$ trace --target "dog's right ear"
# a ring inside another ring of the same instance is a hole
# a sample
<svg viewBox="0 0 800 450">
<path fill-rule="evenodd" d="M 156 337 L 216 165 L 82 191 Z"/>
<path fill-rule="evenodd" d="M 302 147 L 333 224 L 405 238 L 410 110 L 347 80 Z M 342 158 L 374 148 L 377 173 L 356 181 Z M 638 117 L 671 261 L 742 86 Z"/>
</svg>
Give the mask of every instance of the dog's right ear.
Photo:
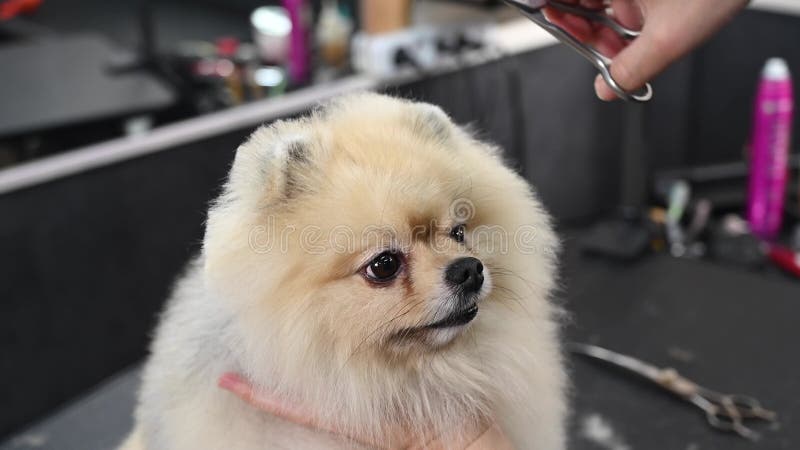
<svg viewBox="0 0 800 450">
<path fill-rule="evenodd" d="M 283 202 L 296 196 L 307 189 L 305 178 L 312 159 L 311 155 L 314 144 L 308 125 L 301 121 L 279 122 L 259 128 L 238 149 L 223 194 L 217 203 L 240 201 L 253 202 L 264 205 L 270 205 Z"/>
<path fill-rule="evenodd" d="M 453 124 L 449 116 L 440 107 L 426 103 L 413 103 L 412 123 L 413 129 L 416 134 L 422 135 L 436 142 L 445 142 L 449 140 L 453 133 Z"/>
</svg>

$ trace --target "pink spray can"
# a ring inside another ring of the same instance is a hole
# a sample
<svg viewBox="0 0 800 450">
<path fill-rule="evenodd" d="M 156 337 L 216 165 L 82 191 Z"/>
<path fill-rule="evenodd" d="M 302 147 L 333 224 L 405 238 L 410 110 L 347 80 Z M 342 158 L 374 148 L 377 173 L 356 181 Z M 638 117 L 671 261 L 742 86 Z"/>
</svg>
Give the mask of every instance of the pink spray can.
<svg viewBox="0 0 800 450">
<path fill-rule="evenodd" d="M 292 26 L 290 34 L 289 59 L 288 64 L 289 77 L 293 84 L 297 85 L 307 82 L 310 74 L 310 54 L 309 39 L 310 33 L 311 13 L 306 0 L 283 0 L 283 5 L 289 16 Z"/>
<path fill-rule="evenodd" d="M 772 58 L 767 61 L 762 72 L 754 107 L 753 126 L 751 132 L 747 210 L 748 223 L 753 233 L 765 240 L 773 240 L 778 234 L 781 228 L 788 175 L 788 159 L 791 136 L 793 107 L 793 92 L 791 78 L 786 62 L 779 58 Z"/>
</svg>

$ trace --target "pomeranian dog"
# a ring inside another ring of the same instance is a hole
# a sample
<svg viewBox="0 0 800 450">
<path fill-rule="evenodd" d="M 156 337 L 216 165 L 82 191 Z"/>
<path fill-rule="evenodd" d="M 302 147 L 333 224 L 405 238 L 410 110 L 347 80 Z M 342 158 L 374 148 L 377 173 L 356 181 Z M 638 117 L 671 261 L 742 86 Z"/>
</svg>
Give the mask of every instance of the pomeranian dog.
<svg viewBox="0 0 800 450">
<path fill-rule="evenodd" d="M 503 164 L 500 151 L 455 125 L 439 107 L 367 93 L 341 98 L 303 118 L 279 122 L 258 129 L 238 150 L 222 194 L 210 207 L 202 251 L 178 282 L 164 312 L 145 368 L 133 431 L 122 448 L 156 450 L 307 449 L 360 448 L 357 444 L 327 433 L 294 424 L 255 409 L 216 384 L 222 373 L 236 372 L 254 385 L 313 410 L 324 421 L 341 424 L 354 435 L 371 436 L 378 443 L 396 429 L 440 437 L 442 442 L 455 442 L 465 423 L 496 423 L 518 449 L 564 449 L 565 377 L 559 340 L 558 309 L 551 301 L 558 244 L 546 213 L 525 180 Z"/>
</svg>

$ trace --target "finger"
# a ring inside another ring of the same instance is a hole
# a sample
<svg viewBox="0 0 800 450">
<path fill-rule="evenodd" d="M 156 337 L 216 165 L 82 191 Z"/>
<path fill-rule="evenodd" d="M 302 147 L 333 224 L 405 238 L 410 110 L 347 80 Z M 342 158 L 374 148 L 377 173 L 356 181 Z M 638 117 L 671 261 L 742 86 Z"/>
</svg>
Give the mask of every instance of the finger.
<svg viewBox="0 0 800 450">
<path fill-rule="evenodd" d="M 421 444 L 412 444 L 403 450 L 444 450 L 448 448 L 454 448 L 452 447 L 446 447 L 442 442 L 437 439 L 433 439 Z"/>
<path fill-rule="evenodd" d="M 580 0 L 579 3 L 581 7 L 594 10 L 600 9 L 604 7 L 604 3 L 603 0 Z"/>
<path fill-rule="evenodd" d="M 617 84 L 624 90 L 628 92 L 636 91 L 677 58 L 677 48 L 663 45 L 663 40 L 654 38 L 653 33 L 646 28 L 641 35 L 614 57 L 611 62 L 610 72 Z M 595 86 L 598 97 L 604 100 L 611 100 L 617 98 L 614 92 L 605 82 L 599 83 L 596 79 Z"/>
<path fill-rule="evenodd" d="M 476 440 L 464 450 L 515 450 L 512 444 L 499 427 L 496 424 L 491 427 Z"/>
<path fill-rule="evenodd" d="M 584 18 L 571 14 L 563 12 L 549 7 L 545 9 L 545 14 L 547 19 L 554 24 L 559 26 L 580 41 L 585 42 L 591 40 L 593 36 L 593 29 L 589 21 Z"/>
<path fill-rule="evenodd" d="M 617 95 L 606 85 L 605 81 L 599 73 L 595 78 L 594 83 L 593 83 L 596 95 L 600 100 L 607 101 L 611 101 L 617 99 Z"/>
<path fill-rule="evenodd" d="M 592 46 L 602 54 L 612 57 L 618 53 L 628 42 L 611 29 L 602 24 L 589 21 L 587 19 L 552 8 L 546 11 L 548 20 L 562 28 L 574 37 L 579 41 Z"/>
<path fill-rule="evenodd" d="M 620 52 L 628 45 L 628 41 L 617 34 L 616 32 L 609 28 L 601 26 L 597 31 L 592 44 L 598 52 L 611 58 L 615 56 Z"/>
<path fill-rule="evenodd" d="M 613 10 L 615 20 L 622 25 L 628 28 L 638 30 L 642 28 L 644 21 L 642 11 L 639 5 L 639 3 L 633 0 L 612 0 L 611 5 L 611 9 Z"/>
<path fill-rule="evenodd" d="M 475 450 L 504 450 L 508 449 L 513 450 L 513 448 L 495 444 L 503 444 L 505 438 L 499 440 L 497 433 L 499 429 L 492 431 L 493 426 L 489 426 L 484 420 L 478 423 L 465 424 L 464 428 L 455 436 L 449 437 L 446 444 L 439 438 L 435 438 L 422 443 L 412 445 L 404 450 L 439 450 L 454 449 Z"/>
</svg>

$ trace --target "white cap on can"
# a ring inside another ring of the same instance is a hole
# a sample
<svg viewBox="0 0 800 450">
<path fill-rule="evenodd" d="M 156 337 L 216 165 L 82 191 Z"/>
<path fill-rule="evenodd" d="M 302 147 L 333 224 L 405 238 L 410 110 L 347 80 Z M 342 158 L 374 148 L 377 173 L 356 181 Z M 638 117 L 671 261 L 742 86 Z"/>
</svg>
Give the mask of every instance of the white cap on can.
<svg viewBox="0 0 800 450">
<path fill-rule="evenodd" d="M 785 60 L 781 58 L 774 57 L 767 60 L 767 61 L 762 72 L 762 77 L 769 80 L 784 80 L 790 77 L 788 66 Z"/>
</svg>

